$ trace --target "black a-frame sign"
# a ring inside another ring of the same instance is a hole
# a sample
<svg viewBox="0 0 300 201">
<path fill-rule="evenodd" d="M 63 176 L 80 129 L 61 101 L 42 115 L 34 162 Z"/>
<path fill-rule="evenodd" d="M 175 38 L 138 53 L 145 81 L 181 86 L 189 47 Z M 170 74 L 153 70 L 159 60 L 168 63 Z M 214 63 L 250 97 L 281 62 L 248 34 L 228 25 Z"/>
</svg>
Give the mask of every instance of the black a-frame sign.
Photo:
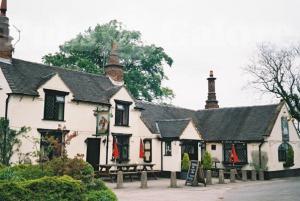
<svg viewBox="0 0 300 201">
<path fill-rule="evenodd" d="M 204 172 L 200 162 L 196 160 L 191 160 L 191 161 L 188 172 L 186 180 L 185 185 L 198 186 L 198 183 L 203 183 L 205 187 L 206 185 L 206 184 L 204 176 Z"/>
</svg>

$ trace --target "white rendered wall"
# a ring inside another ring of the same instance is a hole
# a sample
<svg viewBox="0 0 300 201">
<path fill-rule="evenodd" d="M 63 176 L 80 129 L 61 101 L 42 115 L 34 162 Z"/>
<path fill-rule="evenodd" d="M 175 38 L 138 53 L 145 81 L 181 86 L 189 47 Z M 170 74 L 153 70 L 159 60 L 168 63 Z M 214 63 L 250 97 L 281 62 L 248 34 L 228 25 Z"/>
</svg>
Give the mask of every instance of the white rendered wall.
<svg viewBox="0 0 300 201">
<path fill-rule="evenodd" d="M 286 105 L 284 105 L 281 110 L 273 128 L 271 134 L 268 138 L 266 138 L 267 143 L 263 144 L 262 150 L 267 152 L 268 154 L 268 170 L 271 171 L 280 170 L 284 170 L 283 163 L 285 162 L 279 162 L 278 159 L 278 148 L 282 142 L 281 120 L 281 116 L 288 117 L 289 120 L 289 114 Z M 294 153 L 294 161 L 295 165 L 294 166 L 289 168 L 290 169 L 300 168 L 300 141 L 299 136 L 296 130 L 292 121 L 288 121 L 289 127 L 289 137 L 290 139 L 288 143 L 293 147 Z"/>
<path fill-rule="evenodd" d="M 171 144 L 172 152 L 171 156 L 165 156 L 165 142 L 163 142 L 163 171 L 175 171 L 180 172 L 181 170 L 181 150 L 180 141 L 172 141 Z"/>
<path fill-rule="evenodd" d="M 155 164 L 154 169 L 160 169 L 161 165 L 160 163 L 161 159 L 160 150 L 160 142 L 158 139 L 158 135 L 152 134 L 142 121 L 140 117 L 142 113 L 138 110 L 134 109 L 135 105 L 134 101 L 125 88 L 123 87 L 112 97 L 110 101 L 111 107 L 110 113 L 112 114 L 110 120 L 110 126 L 111 124 L 110 131 L 111 133 L 132 134 L 130 138 L 129 153 L 129 159 L 130 159 L 129 163 L 144 163 L 143 159 L 139 158 L 140 139 L 152 139 L 152 162 L 150 162 Z M 115 109 L 116 107 L 115 100 L 119 100 L 131 102 L 133 103 L 130 105 L 129 114 L 129 127 L 119 126 L 115 126 Z M 112 157 L 112 139 L 113 141 L 112 135 L 110 135 L 108 145 L 108 163 L 114 163 L 114 161 L 111 161 Z M 105 163 L 105 152 L 101 151 L 100 163 Z"/>
<path fill-rule="evenodd" d="M 207 151 L 211 154 L 212 158 L 217 160 L 221 162 L 217 164 L 218 169 L 219 168 L 223 167 L 222 163 L 224 159 L 223 156 L 223 145 L 220 143 L 206 143 L 206 151 Z M 212 145 L 216 145 L 216 150 L 212 150 L 211 147 Z"/>
<path fill-rule="evenodd" d="M 19 129 L 23 126 L 30 127 L 31 131 L 27 133 L 28 139 L 22 139 L 21 153 L 26 153 L 35 151 L 33 140 L 33 138 L 40 139 L 40 134 L 37 130 L 38 128 L 47 129 L 57 129 L 59 124 L 71 132 L 78 131 L 78 136 L 73 139 L 67 147 L 68 155 L 73 158 L 78 153 L 86 155 L 86 145 L 84 141 L 87 137 L 91 137 L 95 132 L 95 118 L 93 115 L 93 111 L 97 106 L 93 104 L 79 103 L 72 101 L 73 97 L 72 93 L 57 74 L 37 90 L 39 91 L 40 97 L 21 96 L 13 95 L 10 100 L 8 116 L 10 120 L 10 126 L 15 129 Z M 65 98 L 65 116 L 64 114 L 65 121 L 55 121 L 43 120 L 44 110 L 44 101 L 45 95 L 43 89 L 50 89 L 62 91 L 70 93 Z M 18 162 L 18 157 L 14 154 L 12 162 Z"/>
</svg>

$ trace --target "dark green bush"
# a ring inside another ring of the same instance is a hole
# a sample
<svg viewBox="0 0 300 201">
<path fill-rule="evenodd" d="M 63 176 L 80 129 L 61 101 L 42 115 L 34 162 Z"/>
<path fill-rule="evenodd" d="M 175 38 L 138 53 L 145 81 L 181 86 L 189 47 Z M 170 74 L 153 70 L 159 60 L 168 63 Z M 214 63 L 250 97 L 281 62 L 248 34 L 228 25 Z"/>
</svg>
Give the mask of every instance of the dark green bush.
<svg viewBox="0 0 300 201">
<path fill-rule="evenodd" d="M 0 164 L 0 170 L 6 167 L 6 166 L 1 163 Z"/>
<path fill-rule="evenodd" d="M 117 198 L 115 194 L 109 189 L 105 190 L 97 191 L 89 191 L 86 195 L 86 200 L 89 201 L 117 201 Z"/>
<path fill-rule="evenodd" d="M 203 158 L 203 168 L 206 170 L 210 170 L 212 167 L 212 158 L 210 153 L 206 151 L 205 152 Z"/>
<path fill-rule="evenodd" d="M 181 164 L 181 169 L 183 172 L 187 172 L 189 168 L 190 162 L 189 156 L 188 153 L 184 153 L 183 156 L 183 158 Z"/>
<path fill-rule="evenodd" d="M 21 181 L 31 179 L 37 179 L 46 176 L 50 176 L 54 175 L 52 173 L 42 169 L 41 166 L 37 165 L 15 165 L 17 166 L 7 167 L 6 167 L 0 170 L 0 180 L 15 181 Z"/>
<path fill-rule="evenodd" d="M 38 179 L 34 180 L 30 180 L 23 183 L 24 188 L 29 190 L 33 192 L 34 194 L 34 199 L 32 200 L 51 201 L 56 201 L 60 200 L 71 201 L 80 201 L 84 200 L 83 193 L 83 187 L 80 181 L 75 180 L 72 178 L 68 176 L 64 176 L 60 177 L 45 177 Z"/>
<path fill-rule="evenodd" d="M 294 166 L 294 152 L 291 146 L 289 146 L 287 151 L 286 162 L 282 165 L 287 168 L 290 167 Z"/>
<path fill-rule="evenodd" d="M 18 183 L 16 182 L 7 182 L 5 183 L 0 184 L 0 201 L 27 201 L 32 200 L 33 196 L 32 192 L 31 191 L 26 189 Z"/>
<path fill-rule="evenodd" d="M 90 164 L 79 158 L 70 159 L 65 157 L 58 157 L 46 163 L 46 169 L 48 172 L 52 172 L 53 174 L 58 176 L 67 175 L 73 177 L 74 179 L 81 180 L 86 183 L 92 181 L 94 174 L 94 170 L 92 166 Z"/>
<path fill-rule="evenodd" d="M 93 180 L 85 185 L 87 190 L 88 191 L 92 191 L 97 190 L 95 191 L 103 190 L 107 190 L 108 188 L 105 184 L 101 179 L 93 179 Z"/>
<path fill-rule="evenodd" d="M 0 200 L 11 201 L 18 201 L 20 200 L 25 201 L 29 200 L 38 201 L 84 201 L 85 199 L 84 190 L 83 186 L 80 181 L 75 180 L 67 175 L 62 177 L 45 177 L 38 179 L 31 180 L 19 182 L 7 182 L 0 185 Z"/>
</svg>

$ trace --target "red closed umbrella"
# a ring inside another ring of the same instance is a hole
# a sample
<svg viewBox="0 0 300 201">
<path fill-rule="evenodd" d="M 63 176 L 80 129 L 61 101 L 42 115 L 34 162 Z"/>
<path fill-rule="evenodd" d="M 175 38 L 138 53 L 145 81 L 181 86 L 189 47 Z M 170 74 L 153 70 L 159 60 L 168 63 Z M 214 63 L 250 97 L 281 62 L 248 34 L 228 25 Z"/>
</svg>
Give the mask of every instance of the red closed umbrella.
<svg viewBox="0 0 300 201">
<path fill-rule="evenodd" d="M 234 166 L 234 163 L 240 162 L 236 153 L 235 147 L 234 144 L 232 144 L 231 151 L 230 159 Z"/>
<path fill-rule="evenodd" d="M 119 152 L 118 147 L 116 142 L 116 138 L 114 141 L 113 139 L 113 153 L 112 154 L 114 159 L 117 160 L 115 159 L 119 158 Z"/>
<path fill-rule="evenodd" d="M 142 139 L 140 139 L 140 149 L 139 156 L 140 158 L 144 158 L 144 148 Z"/>
</svg>

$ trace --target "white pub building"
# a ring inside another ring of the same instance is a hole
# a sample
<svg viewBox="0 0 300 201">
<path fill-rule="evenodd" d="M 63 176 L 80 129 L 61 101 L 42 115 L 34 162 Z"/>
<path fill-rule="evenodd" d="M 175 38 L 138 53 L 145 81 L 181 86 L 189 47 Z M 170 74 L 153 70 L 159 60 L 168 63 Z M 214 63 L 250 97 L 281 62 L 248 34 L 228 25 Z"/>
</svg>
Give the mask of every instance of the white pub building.
<svg viewBox="0 0 300 201">
<path fill-rule="evenodd" d="M 0 116 L 9 120 L 11 129 L 19 129 L 24 126 L 32 128 L 27 134 L 28 138 L 22 138 L 20 153 L 24 156 L 34 151 L 35 144 L 31 139 L 41 139 L 45 135 L 51 135 L 62 141 L 67 136 L 71 135 L 75 136 L 66 147 L 69 157 L 74 157 L 78 154 L 83 154 L 85 159 L 97 169 L 98 165 L 115 163 L 112 156 L 113 146 L 113 141 L 116 140 L 120 155 L 117 163 L 154 163 L 154 170 L 180 172 L 183 153 L 188 153 L 191 160 L 201 160 L 205 150 L 211 154 L 218 168 L 230 165 L 230 157 L 231 146 L 233 143 L 240 161 L 237 165 L 242 168 L 250 170 L 254 168 L 254 163 L 259 166 L 265 163 L 264 168 L 271 176 L 292 175 L 300 173 L 300 139 L 285 103 L 281 102 L 277 104 L 256 106 L 225 108 L 219 108 L 215 90 L 215 79 L 212 70 L 208 78 L 208 97 L 204 110 L 192 110 L 166 105 L 155 104 L 136 100 L 130 94 L 123 84 L 123 67 L 118 56 L 117 47 L 113 44 L 108 63 L 104 68 L 106 75 L 97 75 L 65 69 L 13 58 L 12 39 L 9 35 L 9 20 L 6 15 L 6 5 L 3 0 L 1 5 L 0 26 Z M 284 167 L 288 149 L 294 150 L 294 165 L 290 167 Z M 140 141 L 144 144 L 145 156 L 142 160 L 139 156 Z M 20 159 L 20 154 L 14 154 L 10 163 L 18 163 Z M 36 158 L 30 157 L 31 163 L 36 163 Z M 43 149 L 43 142 L 38 149 Z"/>
</svg>

